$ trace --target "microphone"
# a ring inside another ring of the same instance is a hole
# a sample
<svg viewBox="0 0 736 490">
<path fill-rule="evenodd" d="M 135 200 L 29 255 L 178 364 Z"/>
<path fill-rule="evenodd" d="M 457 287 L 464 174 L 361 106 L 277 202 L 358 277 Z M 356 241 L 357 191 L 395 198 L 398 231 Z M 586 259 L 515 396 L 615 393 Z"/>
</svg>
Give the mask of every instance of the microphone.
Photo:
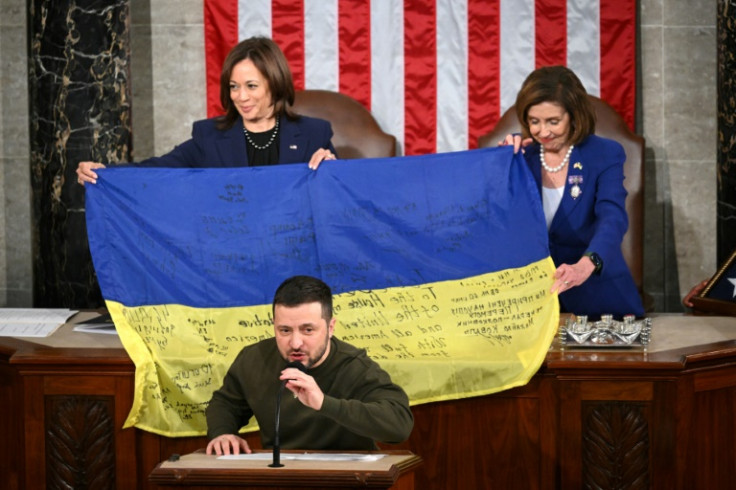
<svg viewBox="0 0 736 490">
<path fill-rule="evenodd" d="M 288 379 L 282 381 L 280 389 L 278 391 L 275 415 L 275 432 L 273 450 L 273 461 L 268 467 L 283 467 L 284 465 L 280 463 L 280 437 L 279 433 L 280 427 L 281 396 Z M 286 368 L 296 368 L 303 372 L 306 372 L 306 368 L 300 361 L 292 361 L 287 364 Z"/>
</svg>

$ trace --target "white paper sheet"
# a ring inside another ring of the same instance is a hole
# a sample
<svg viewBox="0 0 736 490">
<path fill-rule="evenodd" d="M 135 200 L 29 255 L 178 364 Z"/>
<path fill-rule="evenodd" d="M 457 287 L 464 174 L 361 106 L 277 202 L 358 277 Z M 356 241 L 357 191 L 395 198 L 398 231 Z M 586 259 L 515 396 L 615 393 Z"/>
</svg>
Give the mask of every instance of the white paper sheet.
<svg viewBox="0 0 736 490">
<path fill-rule="evenodd" d="M 384 457 L 384 454 L 369 454 L 347 453 L 281 453 L 280 460 L 321 461 L 376 461 Z M 233 460 L 273 460 L 272 453 L 262 453 L 257 453 L 219 456 L 217 459 Z"/>
<path fill-rule="evenodd" d="M 76 312 L 68 309 L 37 309 L 33 308 L 29 309 L 17 308 L 0 308 L 0 336 L 19 337 L 46 337 L 50 335 L 66 322 L 69 317 Z"/>
</svg>

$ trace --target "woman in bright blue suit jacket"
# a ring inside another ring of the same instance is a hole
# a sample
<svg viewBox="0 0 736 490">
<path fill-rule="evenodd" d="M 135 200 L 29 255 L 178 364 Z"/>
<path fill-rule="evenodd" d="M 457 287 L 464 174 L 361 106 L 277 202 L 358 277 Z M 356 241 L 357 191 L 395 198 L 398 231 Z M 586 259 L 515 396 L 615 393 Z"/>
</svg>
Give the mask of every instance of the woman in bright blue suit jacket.
<svg viewBox="0 0 736 490">
<path fill-rule="evenodd" d="M 337 158 L 331 140 L 333 133 L 328 121 L 294 114 L 291 110 L 295 96 L 292 76 L 285 57 L 279 47 L 269 38 L 255 37 L 244 40 L 233 48 L 225 59 L 220 80 L 220 100 L 225 112 L 224 116 L 195 122 L 191 139 L 177 146 L 170 153 L 133 164 L 137 166 L 170 167 L 235 167 L 309 162 L 310 168 L 316 169 L 322 160 Z M 94 170 L 105 166 L 96 162 L 81 162 L 77 168 L 78 183 L 96 182 L 97 176 Z"/>
<path fill-rule="evenodd" d="M 522 128 L 522 136 L 507 136 L 506 143 L 524 146 L 524 155 L 540 190 L 549 233 L 550 254 L 557 267 L 552 291 L 558 291 L 562 311 L 597 319 L 603 314 L 643 316 L 644 310 L 640 296 L 621 252 L 621 244 L 628 225 L 625 203 L 627 193 L 623 185 L 625 153 L 620 143 L 594 135 L 595 116 L 583 85 L 572 71 L 562 66 L 540 68 L 528 76 L 517 96 L 516 109 Z"/>
</svg>

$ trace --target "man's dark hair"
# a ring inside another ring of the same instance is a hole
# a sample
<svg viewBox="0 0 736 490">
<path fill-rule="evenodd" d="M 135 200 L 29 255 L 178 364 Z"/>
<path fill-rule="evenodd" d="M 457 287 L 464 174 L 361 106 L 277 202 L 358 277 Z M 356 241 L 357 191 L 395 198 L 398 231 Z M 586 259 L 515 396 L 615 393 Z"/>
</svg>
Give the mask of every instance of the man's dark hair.
<svg viewBox="0 0 736 490">
<path fill-rule="evenodd" d="M 302 275 L 298 275 L 285 280 L 277 289 L 275 293 L 272 307 L 275 313 L 275 306 L 280 305 L 288 307 L 294 307 L 308 303 L 319 302 L 322 307 L 322 316 L 328 323 L 332 318 L 333 311 L 332 300 L 332 295 L 330 287 L 319 279 L 310 276 Z"/>
</svg>

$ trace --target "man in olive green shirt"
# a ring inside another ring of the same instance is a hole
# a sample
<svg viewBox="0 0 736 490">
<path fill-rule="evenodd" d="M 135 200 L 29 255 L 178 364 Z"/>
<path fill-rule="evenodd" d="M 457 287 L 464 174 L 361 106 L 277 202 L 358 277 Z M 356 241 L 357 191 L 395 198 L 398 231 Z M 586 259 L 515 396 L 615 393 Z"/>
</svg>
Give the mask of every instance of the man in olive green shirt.
<svg viewBox="0 0 736 490">
<path fill-rule="evenodd" d="M 259 425 L 262 445 L 267 448 L 274 445 L 276 401 L 283 384 L 294 396 L 284 396 L 281 402 L 279 445 L 286 449 L 336 450 L 376 450 L 376 442 L 398 443 L 408 439 L 413 425 L 413 417 L 406 394 L 377 363 L 369 358 L 365 351 L 333 337 L 336 319 L 332 317 L 332 295 L 328 286 L 320 280 L 309 276 L 295 276 L 283 282 L 276 291 L 273 303 L 274 337 L 243 348 L 226 374 L 222 387 L 214 393 L 206 412 L 209 442 L 207 454 L 237 454 L 251 451 L 246 441 L 236 434 L 254 414 Z M 294 362 L 300 362 L 306 370 L 285 366 Z"/>
</svg>

